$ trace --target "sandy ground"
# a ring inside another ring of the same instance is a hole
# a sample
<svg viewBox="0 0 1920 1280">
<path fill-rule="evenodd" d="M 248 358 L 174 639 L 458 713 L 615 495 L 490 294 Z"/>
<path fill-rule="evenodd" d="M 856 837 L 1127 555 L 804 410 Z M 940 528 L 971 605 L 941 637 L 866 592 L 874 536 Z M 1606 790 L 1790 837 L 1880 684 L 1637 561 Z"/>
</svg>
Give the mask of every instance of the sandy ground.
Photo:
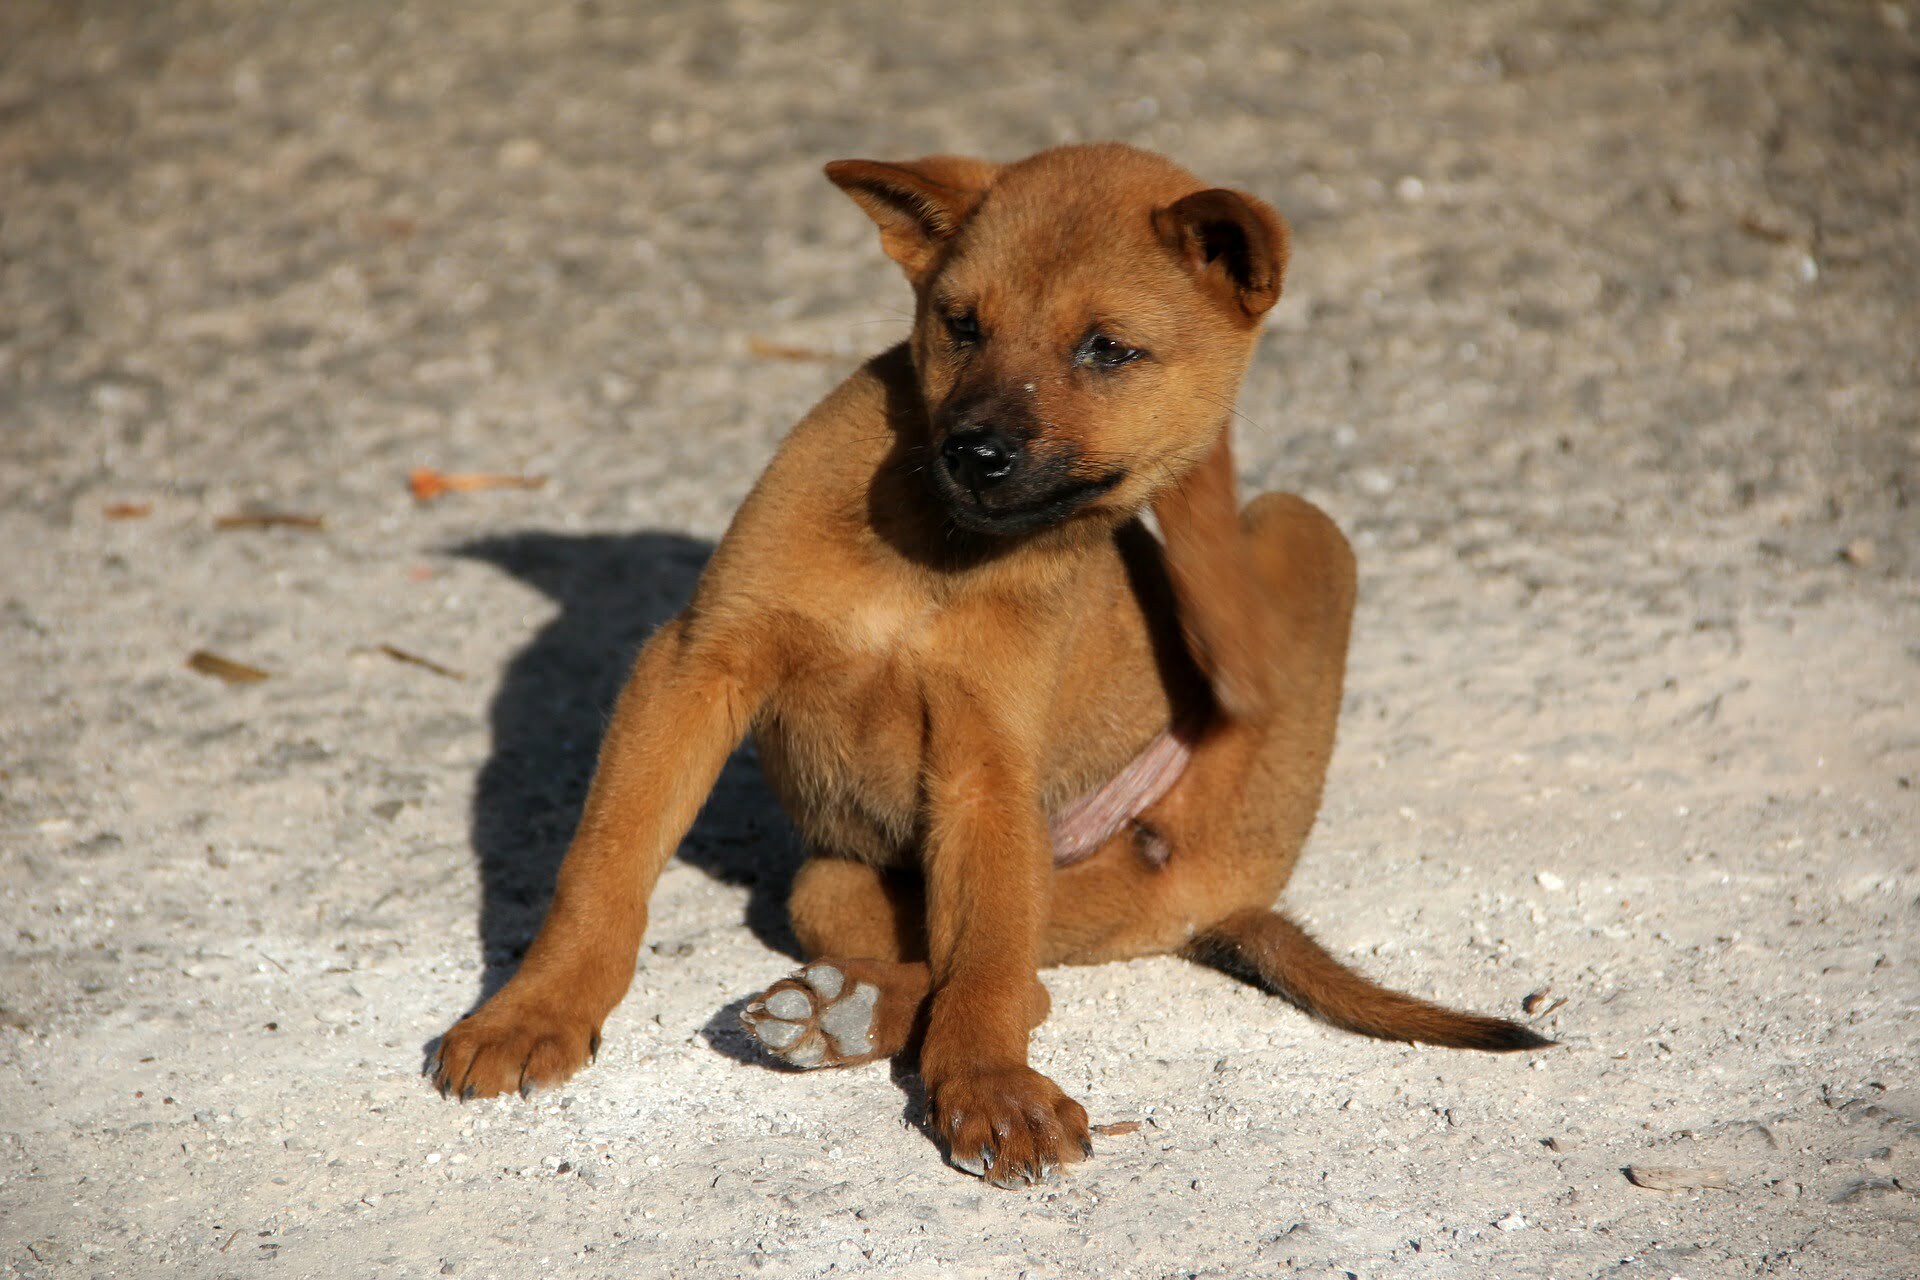
<svg viewBox="0 0 1920 1280">
<path fill-rule="evenodd" d="M 1920 1261 L 1920 8 L 1908 3 L 1200 4 L 775 5 L 770 3 L 164 4 L 5 0 L 0 27 L 0 1262 L 13 1276 L 1544 1276 L 1912 1278 Z M 1056 973 L 1035 1059 L 1104 1121 L 1142 1121 L 1050 1191 L 997 1193 L 939 1163 L 908 1075 L 774 1072 L 730 1028 L 738 1001 L 791 966 L 778 908 L 792 840 L 744 753 L 660 887 L 649 948 L 597 1066 L 537 1103 L 447 1104 L 418 1075 L 425 1046 L 513 964 L 549 889 L 609 697 L 636 642 L 677 605 L 773 443 L 854 361 L 904 333 L 907 296 L 863 217 L 817 175 L 825 159 L 956 150 L 1010 158 L 1063 139 L 1131 139 L 1269 196 L 1295 224 L 1296 266 L 1240 405 L 1245 483 L 1307 492 L 1352 533 L 1365 577 L 1347 706 L 1326 809 L 1288 901 L 1335 948 L 1397 986 L 1518 1016 L 1529 992 L 1559 1050 L 1501 1060 L 1343 1037 L 1226 978 L 1167 959 Z M 546 488 L 411 503 L 402 480 L 413 465 L 540 473 Z M 1661 1192 L 1630 1185 L 1625 1165 L 1725 1170 L 1725 1186 Z M 321 514 L 325 530 L 218 531 L 217 517 L 260 508 Z M 232 687 L 183 668 L 198 648 L 261 667 L 270 679 Z M 393 659 L 382 644 L 428 657 L 464 679 Z"/>
</svg>

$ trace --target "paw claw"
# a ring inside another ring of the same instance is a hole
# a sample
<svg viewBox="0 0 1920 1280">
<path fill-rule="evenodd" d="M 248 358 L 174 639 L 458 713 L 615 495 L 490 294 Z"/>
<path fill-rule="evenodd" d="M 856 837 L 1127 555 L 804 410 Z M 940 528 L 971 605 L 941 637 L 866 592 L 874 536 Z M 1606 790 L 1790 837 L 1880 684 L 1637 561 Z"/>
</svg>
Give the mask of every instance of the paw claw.
<svg viewBox="0 0 1920 1280">
<path fill-rule="evenodd" d="M 949 1161 L 955 1168 L 978 1178 L 986 1178 L 991 1156 L 991 1149 L 983 1147 L 971 1161 L 957 1152 L 950 1153 Z"/>
</svg>

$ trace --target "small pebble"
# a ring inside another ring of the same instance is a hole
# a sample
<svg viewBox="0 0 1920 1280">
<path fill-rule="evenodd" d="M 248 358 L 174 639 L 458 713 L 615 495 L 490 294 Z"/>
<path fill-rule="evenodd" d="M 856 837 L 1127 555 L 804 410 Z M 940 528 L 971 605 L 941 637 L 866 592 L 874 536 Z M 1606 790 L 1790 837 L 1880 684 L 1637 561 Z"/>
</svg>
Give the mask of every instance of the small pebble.
<svg viewBox="0 0 1920 1280">
<path fill-rule="evenodd" d="M 502 144 L 497 155 L 498 161 L 502 168 L 513 170 L 526 169 L 540 162 L 544 150 L 538 141 L 530 138 L 517 138 Z"/>
<path fill-rule="evenodd" d="M 1362 471 L 1357 478 L 1359 486 L 1369 496 L 1384 496 L 1392 492 L 1396 486 L 1396 482 L 1390 474 L 1378 469 L 1368 469 Z"/>
</svg>

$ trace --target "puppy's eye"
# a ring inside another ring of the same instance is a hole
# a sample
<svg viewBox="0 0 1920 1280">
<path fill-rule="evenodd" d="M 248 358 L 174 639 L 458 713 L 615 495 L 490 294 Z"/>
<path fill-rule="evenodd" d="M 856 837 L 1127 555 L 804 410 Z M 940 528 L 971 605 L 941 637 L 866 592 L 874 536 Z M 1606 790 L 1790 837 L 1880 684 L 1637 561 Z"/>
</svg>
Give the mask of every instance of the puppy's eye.
<svg viewBox="0 0 1920 1280">
<path fill-rule="evenodd" d="M 972 310 L 948 312 L 944 317 L 945 323 L 952 338 L 958 343 L 970 345 L 981 340 L 981 331 L 977 317 Z"/>
<path fill-rule="evenodd" d="M 1095 332 L 1085 339 L 1076 354 L 1076 363 L 1100 369 L 1114 369 L 1146 356 L 1147 352 L 1132 347 L 1103 333 Z"/>
</svg>

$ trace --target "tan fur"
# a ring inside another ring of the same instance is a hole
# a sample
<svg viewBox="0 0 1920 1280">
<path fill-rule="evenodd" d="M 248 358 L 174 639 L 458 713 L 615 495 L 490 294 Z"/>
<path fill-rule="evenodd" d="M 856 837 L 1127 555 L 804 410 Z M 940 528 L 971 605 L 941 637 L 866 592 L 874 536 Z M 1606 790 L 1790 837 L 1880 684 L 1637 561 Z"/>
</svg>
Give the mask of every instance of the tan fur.
<svg viewBox="0 0 1920 1280">
<path fill-rule="evenodd" d="M 753 731 L 767 776 L 812 850 L 792 893 L 793 927 L 810 955 L 842 957 L 882 988 L 879 1051 L 918 1047 L 937 1136 L 1002 1184 L 1031 1180 L 1086 1150 L 1086 1113 L 1027 1064 L 1028 1037 L 1045 1008 L 1037 967 L 1179 950 L 1231 962 L 1305 1004 L 1331 990 L 1343 1025 L 1402 1035 L 1378 988 L 1334 982 L 1324 953 L 1257 924 L 1285 883 L 1317 809 L 1338 710 L 1354 590 L 1353 558 L 1333 522 L 1299 498 L 1267 494 L 1239 512 L 1225 427 L 1262 315 L 1278 295 L 1288 247 L 1284 223 L 1255 197 L 1210 188 L 1165 159 L 1116 145 L 1060 148 L 1005 167 L 945 156 L 909 165 L 841 161 L 828 172 L 874 219 L 917 296 L 913 338 L 858 370 L 794 428 L 737 514 L 686 610 L 648 644 L 618 705 L 548 919 L 515 979 L 443 1039 L 435 1072 L 443 1089 L 469 1096 L 553 1083 L 583 1065 L 632 975 L 652 886 L 737 739 Z M 1056 871 L 1048 820 L 1100 788 L 1171 727 L 1192 749 L 1178 780 L 1090 853 Z M 1073 508 L 1005 534 L 970 523 L 1026 520 L 1015 500 L 930 488 L 944 440 L 980 421 L 1021 426 L 1019 482 L 1074 496 Z M 1147 355 L 1113 368 L 1088 362 L 1095 330 Z M 1421 1004 L 1415 1030 L 1428 1034 L 1456 1016 Z M 1164 549 L 1134 518 L 1151 504 L 1167 537 Z M 1319 982 L 1284 982 L 1302 956 Z"/>
</svg>

